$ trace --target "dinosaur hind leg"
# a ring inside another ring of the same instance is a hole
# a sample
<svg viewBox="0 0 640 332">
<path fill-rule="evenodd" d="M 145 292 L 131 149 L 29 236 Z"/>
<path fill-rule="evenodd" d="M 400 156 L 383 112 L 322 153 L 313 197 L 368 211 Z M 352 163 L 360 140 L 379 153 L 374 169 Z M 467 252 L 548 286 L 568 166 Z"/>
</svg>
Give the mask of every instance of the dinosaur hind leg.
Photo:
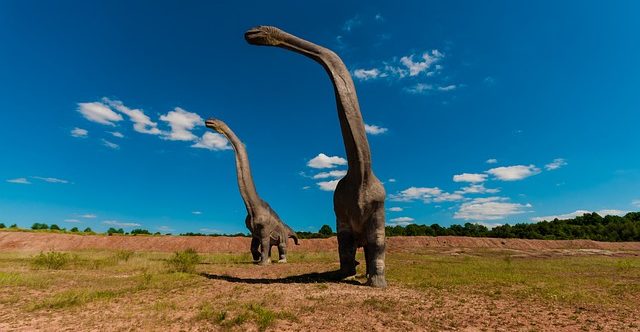
<svg viewBox="0 0 640 332">
<path fill-rule="evenodd" d="M 356 267 L 357 263 L 355 259 L 356 249 L 357 249 L 355 239 L 349 221 L 345 218 L 337 217 L 337 231 L 338 247 L 340 259 L 340 273 L 342 277 L 350 277 L 356 275 Z"/>
<path fill-rule="evenodd" d="M 271 263 L 270 254 L 271 247 L 270 242 L 270 240 L 269 236 L 262 236 L 264 237 L 260 240 L 261 250 L 261 259 L 259 263 L 261 265 L 267 265 Z"/>
<path fill-rule="evenodd" d="M 366 267 L 367 273 L 367 285 L 383 288 L 387 286 L 385 275 L 385 225 L 384 204 L 378 204 L 375 211 L 371 217 L 367 225 L 366 232 L 367 242 L 365 246 L 365 253 L 367 257 Z"/>
<path fill-rule="evenodd" d="M 279 259 L 278 263 L 285 263 L 287 262 L 286 253 L 286 237 L 283 241 L 282 239 L 281 241 L 278 245 Z"/>
</svg>

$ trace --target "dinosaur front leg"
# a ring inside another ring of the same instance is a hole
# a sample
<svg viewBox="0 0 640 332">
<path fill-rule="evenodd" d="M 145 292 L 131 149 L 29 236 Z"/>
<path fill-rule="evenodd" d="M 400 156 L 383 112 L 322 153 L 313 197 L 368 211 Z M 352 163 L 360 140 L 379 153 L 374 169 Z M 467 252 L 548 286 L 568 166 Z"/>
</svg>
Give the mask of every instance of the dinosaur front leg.
<svg viewBox="0 0 640 332">
<path fill-rule="evenodd" d="M 385 224 L 384 205 L 380 204 L 376 209 L 368 223 L 366 230 L 367 241 L 365 249 L 365 252 L 367 256 L 366 268 L 367 272 L 367 285 L 384 288 L 387 284 L 385 277 Z"/>
<path fill-rule="evenodd" d="M 260 241 L 261 249 L 261 259 L 259 263 L 261 265 L 267 265 L 271 263 L 270 254 L 270 249 L 271 247 L 270 242 L 270 238 L 267 234 L 267 236 L 263 236 Z"/>
<path fill-rule="evenodd" d="M 251 246 L 251 253 L 253 258 L 253 262 L 256 263 L 260 262 L 261 258 L 261 254 L 259 249 L 260 243 L 260 239 L 256 237 L 252 237 Z"/>
<path fill-rule="evenodd" d="M 338 246 L 340 261 L 340 274 L 344 277 L 350 277 L 356 275 L 356 267 L 357 263 L 355 259 L 356 251 L 356 245 L 355 240 L 349 221 L 345 218 L 337 217 L 337 232 Z"/>
</svg>

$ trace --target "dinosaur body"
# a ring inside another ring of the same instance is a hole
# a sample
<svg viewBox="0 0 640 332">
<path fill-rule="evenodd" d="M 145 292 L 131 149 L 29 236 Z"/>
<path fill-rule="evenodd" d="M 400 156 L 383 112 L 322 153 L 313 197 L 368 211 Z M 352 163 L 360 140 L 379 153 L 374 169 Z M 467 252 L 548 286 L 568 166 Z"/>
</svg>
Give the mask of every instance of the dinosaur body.
<svg viewBox="0 0 640 332">
<path fill-rule="evenodd" d="M 223 121 L 216 119 L 210 119 L 205 122 L 207 127 L 216 131 L 223 135 L 229 140 L 235 150 L 236 168 L 239 190 L 244 202 L 247 212 L 245 223 L 252 235 L 251 252 L 255 263 L 266 264 L 270 263 L 270 258 L 271 246 L 277 246 L 279 253 L 279 262 L 286 262 L 286 252 L 287 240 L 289 237 L 293 238 L 296 245 L 299 245 L 297 235 L 290 227 L 285 224 L 267 202 L 261 199 L 257 193 L 252 177 L 247 153 L 244 145 L 235 134 Z"/>
<path fill-rule="evenodd" d="M 384 202 L 386 194 L 383 185 L 375 176 L 371 168 L 371 155 L 354 85 L 350 73 L 338 55 L 330 50 L 270 26 L 260 26 L 245 32 L 245 38 L 249 44 L 280 47 L 309 57 L 323 66 L 332 81 L 337 105 L 337 111 L 348 162 L 348 172 L 339 182 L 334 193 L 334 211 L 336 216 L 341 272 L 343 276 L 355 276 L 357 263 L 355 259 L 356 250 L 359 246 L 364 248 L 366 262 L 367 284 L 376 287 L 386 287 L 385 273 L 385 217 Z"/>
</svg>

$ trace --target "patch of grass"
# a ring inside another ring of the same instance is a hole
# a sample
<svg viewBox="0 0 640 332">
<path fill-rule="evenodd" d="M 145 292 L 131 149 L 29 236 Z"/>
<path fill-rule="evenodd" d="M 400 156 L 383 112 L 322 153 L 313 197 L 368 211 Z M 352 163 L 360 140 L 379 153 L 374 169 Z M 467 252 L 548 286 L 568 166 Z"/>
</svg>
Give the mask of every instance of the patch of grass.
<svg viewBox="0 0 640 332">
<path fill-rule="evenodd" d="M 372 309 L 386 313 L 393 311 L 396 308 L 397 302 L 393 300 L 385 298 L 379 298 L 371 297 L 373 298 L 368 298 L 363 301 L 363 304 L 371 308 Z"/>
<path fill-rule="evenodd" d="M 177 305 L 172 301 L 163 301 L 159 300 L 154 303 L 152 307 L 155 310 L 161 312 L 172 310 L 176 310 L 177 309 Z"/>
<path fill-rule="evenodd" d="M 183 251 L 174 252 L 174 256 L 167 260 L 167 264 L 171 272 L 195 273 L 196 266 L 200 263 L 201 259 L 197 252 L 192 249 L 187 249 Z"/>
<path fill-rule="evenodd" d="M 116 259 L 114 260 L 127 262 L 134 254 L 135 253 L 131 250 L 118 250 L 114 253 L 114 258 Z"/>
<path fill-rule="evenodd" d="M 196 317 L 197 320 L 204 320 L 211 321 L 217 324 L 221 324 L 227 317 L 227 311 L 219 311 L 215 310 L 209 303 L 204 303 L 206 304 L 201 305 L 200 309 Z"/>
<path fill-rule="evenodd" d="M 110 299 L 122 294 L 124 291 L 104 290 L 97 290 L 85 289 L 83 290 L 73 290 L 61 292 L 43 300 L 34 303 L 28 307 L 28 310 L 34 311 L 41 309 L 60 309 L 80 305 L 97 300 Z"/>
<path fill-rule="evenodd" d="M 51 280 L 45 277 L 36 275 L 27 275 L 19 273 L 13 272 L 0 272 L 0 286 L 23 286 L 38 289 L 46 287 L 50 284 Z"/>
<path fill-rule="evenodd" d="M 66 266 L 71 260 L 71 256 L 66 253 L 52 251 L 45 253 L 41 253 L 33 258 L 32 264 L 35 268 L 59 270 Z"/>
</svg>

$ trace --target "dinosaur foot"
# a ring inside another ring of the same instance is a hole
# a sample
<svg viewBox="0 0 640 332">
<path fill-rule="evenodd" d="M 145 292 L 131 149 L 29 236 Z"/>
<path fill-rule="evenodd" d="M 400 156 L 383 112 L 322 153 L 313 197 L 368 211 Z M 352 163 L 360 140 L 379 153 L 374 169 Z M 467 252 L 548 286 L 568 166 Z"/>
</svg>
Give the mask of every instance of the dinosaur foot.
<svg viewBox="0 0 640 332">
<path fill-rule="evenodd" d="M 287 263 L 287 259 L 285 258 L 281 258 L 283 259 L 278 260 L 278 263 Z"/>
<path fill-rule="evenodd" d="M 258 262 L 258 265 L 265 266 L 265 265 L 269 265 L 271 263 L 271 259 L 265 259 L 267 260 L 262 260 Z"/>
<path fill-rule="evenodd" d="M 378 288 L 385 288 L 387 287 L 387 283 L 384 275 L 370 275 L 365 285 Z"/>
</svg>

